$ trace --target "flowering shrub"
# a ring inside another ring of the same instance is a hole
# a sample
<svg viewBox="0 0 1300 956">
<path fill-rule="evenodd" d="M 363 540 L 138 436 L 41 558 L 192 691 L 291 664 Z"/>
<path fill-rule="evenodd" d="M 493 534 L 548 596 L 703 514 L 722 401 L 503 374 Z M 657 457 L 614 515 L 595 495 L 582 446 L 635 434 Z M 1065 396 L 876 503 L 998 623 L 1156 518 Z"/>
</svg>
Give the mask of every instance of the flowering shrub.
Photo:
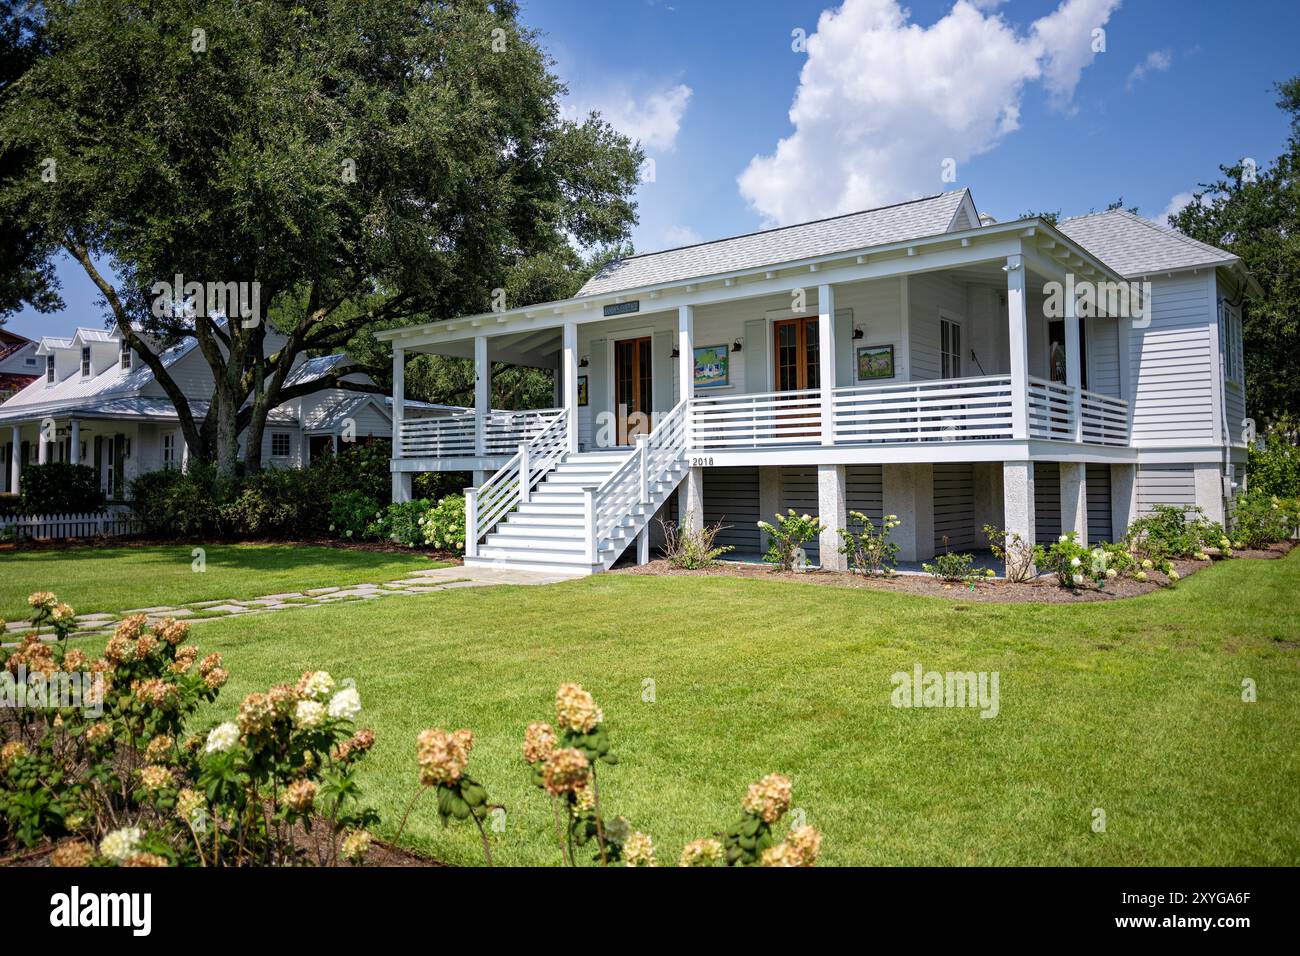
<svg viewBox="0 0 1300 956">
<path fill-rule="evenodd" d="M 775 524 L 762 521 L 757 522 L 758 527 L 769 535 L 770 541 L 764 560 L 777 565 L 780 570 L 788 571 L 795 568 L 797 558 L 804 544 L 816 538 L 825 527 L 819 518 L 811 517 L 807 514 L 799 515 L 791 508 L 786 515 L 775 514 Z"/>
<path fill-rule="evenodd" d="M 454 552 L 463 552 L 465 545 L 466 525 L 465 502 L 463 495 L 452 495 L 444 498 L 426 512 L 419 520 L 423 535 L 423 543 L 439 550 Z"/>
<path fill-rule="evenodd" d="M 1200 508 L 1185 509 L 1181 506 L 1156 504 L 1151 513 L 1131 522 L 1127 537 L 1132 551 L 1146 555 L 1156 562 L 1182 558 L 1205 558 L 1207 548 L 1220 548 L 1226 539 L 1222 526 L 1208 520 Z"/>
<path fill-rule="evenodd" d="M 374 523 L 382 518 L 383 514 L 380 504 L 373 498 L 359 491 L 345 491 L 331 498 L 328 526 L 330 533 L 337 537 L 347 540 L 363 540 Z"/>
<path fill-rule="evenodd" d="M 847 556 L 850 568 L 868 576 L 894 573 L 899 545 L 889 539 L 893 529 L 902 524 L 896 515 L 885 515 L 878 531 L 869 517 L 857 511 L 851 511 L 848 516 L 861 528 L 857 532 L 847 529 L 838 529 L 843 542 L 839 552 Z"/>
<path fill-rule="evenodd" d="M 711 567 L 719 557 L 733 550 L 734 546 L 720 546 L 715 543 L 718 535 L 724 528 L 720 522 L 705 526 L 696 531 L 684 528 L 674 521 L 660 521 L 664 536 L 664 542 L 661 549 L 664 557 L 673 568 L 695 570 Z"/>
<path fill-rule="evenodd" d="M 1039 548 L 1039 562 L 1045 570 L 1055 574 L 1060 587 L 1071 589 L 1082 587 L 1090 582 L 1101 584 L 1116 577 L 1119 571 L 1110 567 L 1110 554 L 1105 547 L 1100 546 L 1091 549 L 1077 540 L 1077 532 L 1070 531 L 1060 536 L 1056 542 L 1046 549 Z"/>
<path fill-rule="evenodd" d="M 1232 537 L 1239 548 L 1260 548 L 1290 537 L 1300 522 L 1300 503 L 1295 499 L 1284 499 L 1252 489 L 1236 499 L 1232 520 Z"/>
<path fill-rule="evenodd" d="M 986 572 L 974 568 L 974 556 L 968 553 L 954 553 L 947 549 L 947 537 L 944 541 L 945 553 L 937 555 L 932 562 L 922 564 L 922 570 L 941 581 L 972 584 L 980 578 L 996 576 L 991 568 Z"/>
<path fill-rule="evenodd" d="M 0 837 L 29 847 L 46 840 L 62 840 L 50 858 L 57 865 L 264 865 L 360 859 L 369 840 L 362 828 L 374 820 L 373 812 L 361 809 L 352 767 L 373 745 L 373 733 L 352 730 L 361 705 L 355 688 L 336 689 L 328 673 L 308 672 L 296 686 L 280 685 L 245 698 L 235 721 L 219 724 L 203 735 L 185 732 L 199 705 L 214 700 L 228 677 L 218 654 L 201 657 L 198 647 L 187 643 L 188 624 L 170 619 L 150 624 L 142 614 L 122 620 L 96 661 L 64 640 L 74 614 L 46 591 L 31 596 L 35 628 L 17 648 L 0 650 L 6 694 L 13 693 L 23 706 L 5 708 L 0 718 Z M 78 699 L 50 694 L 59 675 L 81 677 Z M 328 836 L 308 851 L 294 835 L 324 825 Z M 43 624 L 54 627 L 55 641 L 41 639 Z"/>
<path fill-rule="evenodd" d="M 425 543 L 424 532 L 421 520 L 433 506 L 433 502 L 426 499 L 415 499 L 410 501 L 390 504 L 382 513 L 367 529 L 366 536 L 379 540 L 388 540 L 410 548 L 422 547 Z"/>
<path fill-rule="evenodd" d="M 995 558 L 1004 562 L 1005 577 L 1008 582 L 1022 583 L 1032 580 L 1036 575 L 1036 564 L 1042 561 L 1043 555 L 1040 547 L 1024 540 L 1019 533 L 1004 531 L 991 524 L 984 526 L 983 530 L 989 542 L 990 549 Z"/>
</svg>

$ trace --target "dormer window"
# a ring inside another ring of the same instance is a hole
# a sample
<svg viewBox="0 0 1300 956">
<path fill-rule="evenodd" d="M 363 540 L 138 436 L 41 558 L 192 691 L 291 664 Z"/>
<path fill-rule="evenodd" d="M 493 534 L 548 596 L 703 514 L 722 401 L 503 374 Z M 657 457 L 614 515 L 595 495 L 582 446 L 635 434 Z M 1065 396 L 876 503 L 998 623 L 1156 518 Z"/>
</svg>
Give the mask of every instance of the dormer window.
<svg viewBox="0 0 1300 956">
<path fill-rule="evenodd" d="M 81 373 L 82 377 L 89 377 L 91 373 L 91 348 L 88 346 L 83 346 L 81 350 Z"/>
<path fill-rule="evenodd" d="M 46 378 L 47 384 L 53 384 L 55 381 L 55 358 L 52 354 L 46 356 Z"/>
<path fill-rule="evenodd" d="M 129 341 L 122 339 L 120 343 L 119 362 L 121 370 L 129 370 L 132 365 L 132 350 Z"/>
</svg>

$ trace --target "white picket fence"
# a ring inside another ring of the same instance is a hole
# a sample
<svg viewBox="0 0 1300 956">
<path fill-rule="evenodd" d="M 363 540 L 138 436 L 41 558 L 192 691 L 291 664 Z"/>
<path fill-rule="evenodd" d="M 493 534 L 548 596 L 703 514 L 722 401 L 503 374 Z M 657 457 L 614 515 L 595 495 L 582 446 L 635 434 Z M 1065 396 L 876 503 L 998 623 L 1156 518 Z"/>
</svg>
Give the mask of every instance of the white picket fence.
<svg viewBox="0 0 1300 956">
<path fill-rule="evenodd" d="M 130 508 L 112 508 L 97 513 L 69 514 L 0 516 L 0 538 L 53 540 L 60 539 L 131 534 L 139 530 L 139 523 Z"/>
</svg>

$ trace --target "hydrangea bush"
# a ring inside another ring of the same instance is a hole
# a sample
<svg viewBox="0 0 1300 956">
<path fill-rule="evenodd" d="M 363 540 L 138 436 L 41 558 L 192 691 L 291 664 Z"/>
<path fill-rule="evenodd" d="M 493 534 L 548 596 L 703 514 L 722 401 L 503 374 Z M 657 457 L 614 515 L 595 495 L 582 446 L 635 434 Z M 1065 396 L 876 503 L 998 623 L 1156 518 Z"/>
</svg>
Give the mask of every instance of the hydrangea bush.
<svg viewBox="0 0 1300 956">
<path fill-rule="evenodd" d="M 764 560 L 777 566 L 782 571 L 793 571 L 804 544 L 817 538 L 825 527 L 819 518 L 798 514 L 790 508 L 787 514 L 775 514 L 773 523 L 758 521 L 757 526 L 769 536 L 769 545 Z"/>
<path fill-rule="evenodd" d="M 890 540 L 892 531 L 902 523 L 895 514 L 883 516 L 879 530 L 869 517 L 861 512 L 849 511 L 849 518 L 857 525 L 857 529 L 838 529 L 843 542 L 839 552 L 846 555 L 851 569 L 867 576 L 887 575 L 894 572 L 900 547 L 896 542 Z"/>
</svg>

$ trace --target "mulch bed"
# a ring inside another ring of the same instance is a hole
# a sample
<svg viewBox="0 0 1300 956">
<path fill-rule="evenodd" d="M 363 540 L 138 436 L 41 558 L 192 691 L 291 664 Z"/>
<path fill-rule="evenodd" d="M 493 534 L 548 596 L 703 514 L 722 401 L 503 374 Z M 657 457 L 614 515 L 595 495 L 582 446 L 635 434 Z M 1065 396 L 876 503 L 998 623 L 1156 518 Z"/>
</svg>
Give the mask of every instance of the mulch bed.
<svg viewBox="0 0 1300 956">
<path fill-rule="evenodd" d="M 448 865 L 438 861 L 382 842 L 374 839 L 363 865 L 367 867 L 440 867 Z M 46 845 L 35 849 L 0 858 L 0 867 L 49 867 L 54 845 Z M 343 867 L 353 864 L 342 863 Z"/>
<path fill-rule="evenodd" d="M 924 574 L 899 574 L 886 578 L 867 578 L 861 575 L 832 571 L 782 572 L 763 565 L 720 562 L 707 569 L 691 571 L 672 568 L 666 560 L 657 560 L 644 565 L 615 568 L 611 573 L 662 576 L 753 578 L 941 597 L 989 603 L 1085 603 L 1133 597 L 1153 592 L 1167 586 L 1164 576 L 1152 571 L 1147 583 L 1118 577 L 1101 588 L 1070 590 L 1059 587 L 1054 578 L 1014 584 L 1003 580 L 977 582 L 972 585 L 946 583 Z M 1286 541 L 1265 549 L 1237 551 L 1233 559 L 1278 559 L 1288 554 L 1296 542 Z M 1213 563 L 1213 561 L 1174 561 L 1175 569 L 1183 579 Z"/>
</svg>

